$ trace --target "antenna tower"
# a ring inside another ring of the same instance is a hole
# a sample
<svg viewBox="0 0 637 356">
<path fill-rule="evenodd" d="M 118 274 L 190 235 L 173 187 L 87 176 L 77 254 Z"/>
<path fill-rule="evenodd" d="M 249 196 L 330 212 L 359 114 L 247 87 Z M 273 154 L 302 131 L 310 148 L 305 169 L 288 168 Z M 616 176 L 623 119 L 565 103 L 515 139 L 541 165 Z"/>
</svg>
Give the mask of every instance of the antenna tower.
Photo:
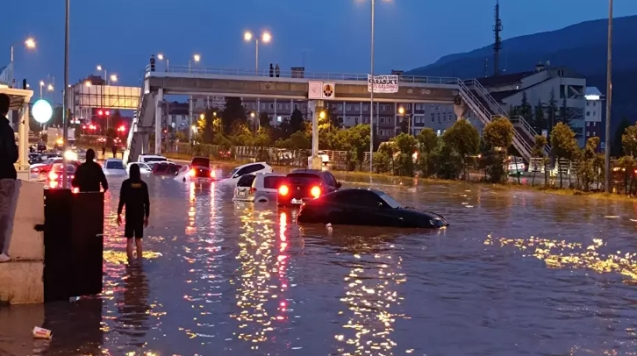
<svg viewBox="0 0 637 356">
<path fill-rule="evenodd" d="M 500 13 L 499 0 L 496 0 L 495 11 L 495 23 L 493 27 L 494 37 L 494 43 L 493 47 L 494 51 L 494 76 L 496 76 L 500 73 L 499 67 L 500 61 L 500 52 L 502 48 L 502 43 L 500 35 L 503 29 L 502 22 L 500 18 Z"/>
</svg>

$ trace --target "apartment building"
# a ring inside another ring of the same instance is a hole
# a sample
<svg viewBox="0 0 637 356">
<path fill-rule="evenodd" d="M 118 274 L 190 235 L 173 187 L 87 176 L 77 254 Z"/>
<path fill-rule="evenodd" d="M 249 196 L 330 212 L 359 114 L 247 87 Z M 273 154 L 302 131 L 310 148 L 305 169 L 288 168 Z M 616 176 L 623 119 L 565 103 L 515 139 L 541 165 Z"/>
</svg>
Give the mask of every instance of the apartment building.
<svg viewBox="0 0 637 356">
<path fill-rule="evenodd" d="M 604 109 L 603 102 L 604 98 L 601 92 L 595 87 L 587 87 L 585 91 L 586 109 L 585 118 L 584 116 L 585 126 L 584 130 L 586 140 L 590 137 L 598 137 L 602 138 L 604 134 L 604 126 L 602 122 Z"/>
</svg>

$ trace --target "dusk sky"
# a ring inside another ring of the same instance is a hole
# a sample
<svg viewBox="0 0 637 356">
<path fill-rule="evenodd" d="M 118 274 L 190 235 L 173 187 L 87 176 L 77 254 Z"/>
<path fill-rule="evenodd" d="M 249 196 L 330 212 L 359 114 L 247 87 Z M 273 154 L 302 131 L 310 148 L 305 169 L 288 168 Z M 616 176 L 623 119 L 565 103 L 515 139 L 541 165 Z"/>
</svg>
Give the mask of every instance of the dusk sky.
<svg viewBox="0 0 637 356">
<path fill-rule="evenodd" d="M 304 52 L 306 71 L 364 73 L 369 72 L 370 18 L 370 0 L 240 0 L 228 1 L 196 0 L 111 0 L 107 1 L 71 0 L 71 31 L 70 82 L 74 83 L 89 74 L 100 64 L 111 73 L 117 73 L 122 84 L 139 85 L 141 73 L 151 54 L 164 53 L 170 60 L 171 66 L 186 65 L 194 53 L 201 54 L 201 67 L 254 69 L 254 46 L 243 41 L 243 31 L 271 31 L 273 42 L 260 47 L 260 67 L 264 68 L 272 62 L 281 64 L 282 70 L 302 65 Z M 447 54 L 474 49 L 492 43 L 493 0 L 377 0 L 376 23 L 376 72 L 387 72 L 392 69 L 409 69 L 428 64 Z M 27 77 L 32 84 L 53 75 L 58 88 L 62 82 L 64 38 L 64 0 L 25 0 L 21 1 L 5 1 L 0 47 L 4 53 L 0 58 L 0 68 L 8 63 L 10 43 L 16 43 L 16 79 Z M 575 23 L 607 16 L 607 0 L 500 0 L 505 38 L 560 28 Z M 615 0 L 615 16 L 637 15 L 637 0 Z M 30 35 L 37 40 L 38 49 L 29 53 L 21 43 Z"/>
</svg>

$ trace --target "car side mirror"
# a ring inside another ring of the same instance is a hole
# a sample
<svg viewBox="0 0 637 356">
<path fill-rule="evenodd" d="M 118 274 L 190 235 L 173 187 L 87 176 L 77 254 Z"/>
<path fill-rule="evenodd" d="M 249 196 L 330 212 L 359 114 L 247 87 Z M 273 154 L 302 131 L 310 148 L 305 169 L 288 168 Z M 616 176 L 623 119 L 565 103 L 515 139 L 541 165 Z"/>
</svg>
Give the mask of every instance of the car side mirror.
<svg viewBox="0 0 637 356">
<path fill-rule="evenodd" d="M 336 188 L 341 188 L 342 187 L 342 183 L 341 182 L 337 182 L 336 184 Z"/>
</svg>

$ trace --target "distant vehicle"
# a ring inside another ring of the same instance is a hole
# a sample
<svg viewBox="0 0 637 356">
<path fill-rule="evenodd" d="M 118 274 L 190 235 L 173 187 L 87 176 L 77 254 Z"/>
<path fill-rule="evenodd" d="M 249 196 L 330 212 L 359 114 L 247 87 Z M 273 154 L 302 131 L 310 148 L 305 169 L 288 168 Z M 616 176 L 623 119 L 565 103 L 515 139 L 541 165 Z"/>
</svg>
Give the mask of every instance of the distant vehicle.
<svg viewBox="0 0 637 356">
<path fill-rule="evenodd" d="M 182 167 L 171 162 L 161 162 L 154 164 L 152 167 L 152 174 L 154 175 L 165 176 L 175 176 L 178 174 Z"/>
<path fill-rule="evenodd" d="M 329 155 L 327 154 L 323 151 L 318 151 L 318 155 L 321 159 L 322 167 L 323 170 L 327 170 L 329 165 L 330 161 Z M 312 169 L 312 156 L 308 156 L 308 169 Z"/>
<path fill-rule="evenodd" d="M 279 206 L 291 206 L 300 205 L 304 202 L 335 191 L 341 188 L 341 184 L 329 171 L 325 171 L 306 169 L 298 169 L 288 174 L 280 186 L 278 192 L 278 202 Z"/>
<path fill-rule="evenodd" d="M 59 188 L 63 188 L 62 185 L 63 167 L 65 166 L 61 163 L 55 163 L 52 167 L 48 173 L 47 178 L 47 186 L 51 189 Z M 69 183 L 73 179 L 77 168 L 74 164 L 67 164 L 67 175 Z"/>
<path fill-rule="evenodd" d="M 130 162 L 132 163 L 128 163 L 126 167 L 126 174 L 129 175 L 130 173 L 130 169 L 131 165 L 135 164 L 139 166 L 140 170 L 140 173 L 143 175 L 147 175 L 151 174 L 152 170 L 151 169 L 147 164 L 139 162 Z"/>
<path fill-rule="evenodd" d="M 357 225 L 390 227 L 440 229 L 448 227 L 449 223 L 444 217 L 438 214 L 404 207 L 384 192 L 370 189 L 344 189 L 307 202 L 302 205 L 297 217 L 298 223 L 317 223 L 339 225 Z"/>
<path fill-rule="evenodd" d="M 524 159 L 520 157 L 510 156 L 507 159 L 506 165 L 507 173 L 512 175 L 519 174 L 520 174 L 526 171 L 526 166 L 524 162 Z"/>
<path fill-rule="evenodd" d="M 138 160 L 138 162 L 146 163 L 153 162 L 161 162 L 168 161 L 166 157 L 157 155 L 139 155 Z"/>
<path fill-rule="evenodd" d="M 106 159 L 103 165 L 103 171 L 106 176 L 127 176 L 127 171 L 121 159 L 115 159 Z"/>
<path fill-rule="evenodd" d="M 265 173 L 272 173 L 273 171 L 271 166 L 264 162 L 255 162 L 243 165 L 236 168 L 232 171 L 229 178 L 223 180 L 223 183 L 232 184 L 236 184 L 241 176 L 248 174 Z"/>
<path fill-rule="evenodd" d="M 277 200 L 278 190 L 281 184 L 284 182 L 286 175 L 274 173 L 259 173 L 255 174 L 249 174 L 241 176 L 234 191 L 233 200 L 237 201 L 256 202 L 271 202 Z"/>
<path fill-rule="evenodd" d="M 210 167 L 210 159 L 206 157 L 195 157 L 191 160 L 191 164 L 188 166 L 183 166 L 177 175 L 176 180 L 181 180 L 185 182 L 188 179 L 192 181 L 210 181 L 215 178 L 212 171 Z"/>
</svg>

